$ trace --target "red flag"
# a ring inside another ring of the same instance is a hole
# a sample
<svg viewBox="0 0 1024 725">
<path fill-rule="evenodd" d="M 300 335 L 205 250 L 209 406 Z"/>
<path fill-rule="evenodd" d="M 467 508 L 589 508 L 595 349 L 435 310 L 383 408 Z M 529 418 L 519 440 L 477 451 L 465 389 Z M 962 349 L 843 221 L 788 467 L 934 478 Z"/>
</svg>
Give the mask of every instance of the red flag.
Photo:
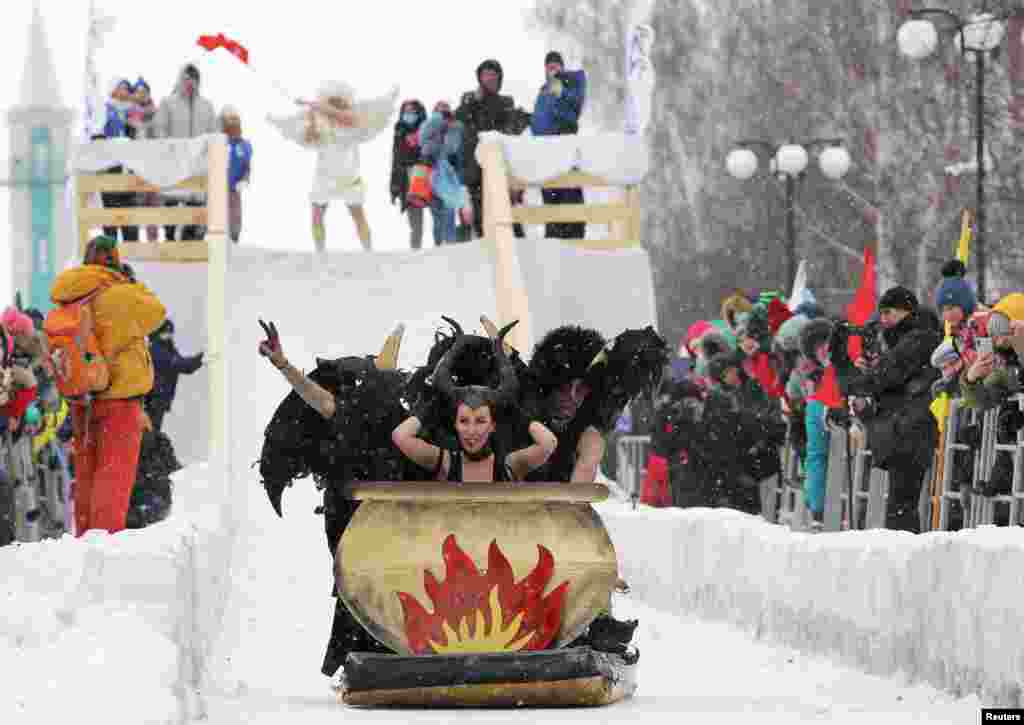
<svg viewBox="0 0 1024 725">
<path fill-rule="evenodd" d="M 836 374 L 835 369 L 832 365 L 828 365 L 825 369 L 824 373 L 815 390 L 814 394 L 809 397 L 809 400 L 822 402 L 826 407 L 833 408 L 839 408 L 843 407 L 843 402 Z"/>
<path fill-rule="evenodd" d="M 876 287 L 876 265 L 874 255 L 870 247 L 866 247 L 864 251 L 864 263 L 860 285 L 853 300 L 847 307 L 847 319 L 851 324 L 861 326 L 867 323 L 875 309 L 877 296 Z M 862 347 L 862 341 L 860 337 L 851 337 L 848 344 L 849 356 L 854 360 L 861 355 Z"/>
<path fill-rule="evenodd" d="M 244 63 L 248 65 L 249 59 L 248 50 L 236 41 L 226 37 L 222 32 L 214 36 L 212 35 L 201 35 L 198 39 L 197 44 L 208 51 L 212 51 L 218 48 L 222 47 Z"/>
</svg>

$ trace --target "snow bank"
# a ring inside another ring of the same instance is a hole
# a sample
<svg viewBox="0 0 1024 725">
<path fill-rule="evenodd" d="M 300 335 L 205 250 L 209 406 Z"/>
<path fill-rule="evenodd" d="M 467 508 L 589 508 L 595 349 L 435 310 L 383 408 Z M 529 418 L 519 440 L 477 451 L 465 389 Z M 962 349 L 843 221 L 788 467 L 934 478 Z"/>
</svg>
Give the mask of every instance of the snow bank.
<svg viewBox="0 0 1024 725">
<path fill-rule="evenodd" d="M 183 566 L 186 541 L 193 535 L 186 529 L 170 522 L 113 536 L 97 531 L 77 540 L 72 537 L 0 548 L 3 604 L 0 608 L 0 671 L 4 671 L 6 696 L 0 706 L 0 722 L 56 722 L 66 720 L 70 702 L 76 715 L 87 722 L 124 723 L 174 723 L 184 719 L 183 692 L 188 634 L 183 628 L 182 604 L 191 574 Z"/>
<path fill-rule="evenodd" d="M 912 681 L 923 681 L 961 696 L 975 693 L 986 702 L 1014 707 L 1024 706 L 1024 648 L 1020 647 L 1024 616 L 1024 529 L 987 527 L 954 533 L 913 534 L 883 530 L 815 535 L 795 532 L 731 510 L 642 508 L 635 512 L 614 501 L 597 507 L 615 542 L 623 574 L 638 597 L 656 607 L 731 622 L 756 636 L 832 657 L 874 674 L 889 676 L 902 674 Z"/>
</svg>

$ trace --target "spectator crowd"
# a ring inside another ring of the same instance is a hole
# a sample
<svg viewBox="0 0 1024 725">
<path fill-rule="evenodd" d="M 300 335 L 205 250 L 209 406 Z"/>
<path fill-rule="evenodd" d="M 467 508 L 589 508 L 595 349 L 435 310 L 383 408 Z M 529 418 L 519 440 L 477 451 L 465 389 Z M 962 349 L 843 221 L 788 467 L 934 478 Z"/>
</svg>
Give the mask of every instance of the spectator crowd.
<svg viewBox="0 0 1024 725">
<path fill-rule="evenodd" d="M 502 93 L 505 72 L 498 60 L 487 59 L 477 67 L 475 88 L 464 93 L 456 107 L 447 99 L 436 99 L 429 112 L 420 98 L 402 100 L 394 126 L 389 190 L 390 200 L 408 220 L 411 249 L 422 248 L 425 209 L 430 210 L 434 245 L 468 241 L 483 235 L 483 178 L 475 153 L 481 133 L 493 131 L 509 135 L 551 136 L 577 133 L 586 95 L 586 76 L 583 70 L 567 70 L 561 53 L 552 50 L 544 58 L 544 76 L 531 113 L 517 106 L 513 97 Z M 157 105 L 145 78 L 116 80 L 105 105 L 105 123 L 92 137 L 97 140 L 192 138 L 211 133 L 225 133 L 229 143 L 229 237 L 237 244 L 242 234 L 242 194 L 251 181 L 253 144 L 243 136 L 241 113 L 230 105 L 217 112 L 201 91 L 201 71 L 193 64 L 185 64 L 171 93 Z M 285 118 L 267 117 L 286 137 L 318 153 L 317 172 L 310 198 L 312 205 L 312 236 L 316 250 L 326 251 L 326 210 L 332 200 L 342 201 L 348 206 L 364 249 L 371 249 L 370 227 L 364 208 L 365 187 L 360 172 L 358 146 L 377 133 L 373 128 L 346 134 L 358 122 L 356 93 L 344 82 L 323 83 L 314 101 L 296 101 L 307 109 L 297 125 Z M 101 199 L 106 208 L 146 206 L 202 206 L 205 198 L 198 192 L 169 190 L 158 193 L 104 192 Z M 577 204 L 583 201 L 582 189 L 543 189 L 543 200 L 549 204 Z M 189 225 L 164 228 L 164 240 L 202 240 L 206 231 L 201 226 Z M 554 223 L 546 226 L 547 237 L 582 238 L 586 231 L 583 223 Z M 137 226 L 104 228 L 106 236 L 132 242 L 141 240 Z M 160 230 L 154 224 L 145 229 L 146 242 L 160 241 Z M 512 193 L 512 203 L 522 203 L 521 191 Z M 115 165 L 107 173 L 125 173 L 125 169 Z M 516 224 L 516 235 L 523 236 L 521 226 Z"/>
<path fill-rule="evenodd" d="M 812 519 L 808 528 L 820 529 L 824 510 L 831 435 L 846 434 L 855 445 L 870 451 L 871 465 L 888 473 L 885 527 L 916 532 L 929 529 L 932 513 L 925 504 L 941 472 L 940 423 L 944 422 L 942 397 L 955 397 L 964 411 L 998 411 L 997 439 L 1002 444 L 1016 443 L 1024 418 L 1015 395 L 1021 391 L 1021 363 L 1024 358 L 1024 293 L 1011 293 L 986 305 L 978 300 L 961 261 L 944 264 L 929 305 L 902 285 L 885 290 L 867 324 L 858 327 L 839 316 L 828 316 L 808 289 L 787 303 L 779 291 L 735 294 L 722 301 L 720 320 L 693 322 L 648 414 L 642 401 L 636 401 L 622 432 L 650 436 L 650 448 L 639 496 L 644 503 L 656 506 L 722 506 L 762 514 L 761 486 L 768 479 L 782 474 L 782 453 L 787 446 L 799 459 L 804 504 Z M 972 494 L 989 497 L 1010 494 L 1014 475 L 1013 452 L 999 449 L 992 468 L 979 483 L 972 475 L 982 436 L 979 423 L 960 426 L 956 438 L 967 447 L 956 451 L 951 483 L 963 496 L 951 526 L 962 527 Z M 1008 522 L 1004 507 L 996 522 Z"/>
</svg>

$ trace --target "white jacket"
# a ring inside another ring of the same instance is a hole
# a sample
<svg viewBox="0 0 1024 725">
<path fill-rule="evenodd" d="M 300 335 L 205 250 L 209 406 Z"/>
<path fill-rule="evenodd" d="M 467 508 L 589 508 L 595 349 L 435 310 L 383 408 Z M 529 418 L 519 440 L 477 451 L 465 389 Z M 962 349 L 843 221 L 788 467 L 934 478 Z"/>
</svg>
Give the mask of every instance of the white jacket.
<svg viewBox="0 0 1024 725">
<path fill-rule="evenodd" d="M 285 116 L 268 115 L 267 120 L 277 128 L 283 136 L 305 148 L 317 150 L 317 162 L 310 197 L 311 203 L 326 204 L 333 200 L 341 200 L 350 205 L 361 205 L 365 197 L 366 188 L 360 174 L 360 161 L 359 146 L 373 138 L 389 126 L 399 92 L 396 87 L 388 95 L 352 104 L 354 110 L 359 117 L 359 126 L 348 128 L 340 128 L 324 124 L 321 143 L 311 144 L 305 141 L 306 112 L 302 111 Z"/>
</svg>

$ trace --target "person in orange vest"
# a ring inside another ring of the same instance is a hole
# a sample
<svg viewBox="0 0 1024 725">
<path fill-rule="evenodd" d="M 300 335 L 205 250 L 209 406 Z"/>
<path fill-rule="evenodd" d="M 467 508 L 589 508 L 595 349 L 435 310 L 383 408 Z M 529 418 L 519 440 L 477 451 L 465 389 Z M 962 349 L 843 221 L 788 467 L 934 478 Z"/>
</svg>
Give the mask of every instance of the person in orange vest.
<svg viewBox="0 0 1024 725">
<path fill-rule="evenodd" d="M 155 295 L 141 283 L 133 281 L 121 263 L 116 240 L 100 235 L 88 244 L 82 265 L 62 272 L 51 287 L 51 300 L 58 305 L 73 303 L 95 293 L 91 301 L 97 341 L 109 367 L 110 384 L 88 404 L 72 400 L 73 454 L 76 477 L 74 488 L 76 534 L 80 535 L 91 529 L 101 529 L 113 533 L 124 529 L 136 472 L 145 417 L 141 401 L 153 386 L 154 372 L 146 342 L 147 336 L 158 328 L 166 316 L 165 307 Z"/>
</svg>

